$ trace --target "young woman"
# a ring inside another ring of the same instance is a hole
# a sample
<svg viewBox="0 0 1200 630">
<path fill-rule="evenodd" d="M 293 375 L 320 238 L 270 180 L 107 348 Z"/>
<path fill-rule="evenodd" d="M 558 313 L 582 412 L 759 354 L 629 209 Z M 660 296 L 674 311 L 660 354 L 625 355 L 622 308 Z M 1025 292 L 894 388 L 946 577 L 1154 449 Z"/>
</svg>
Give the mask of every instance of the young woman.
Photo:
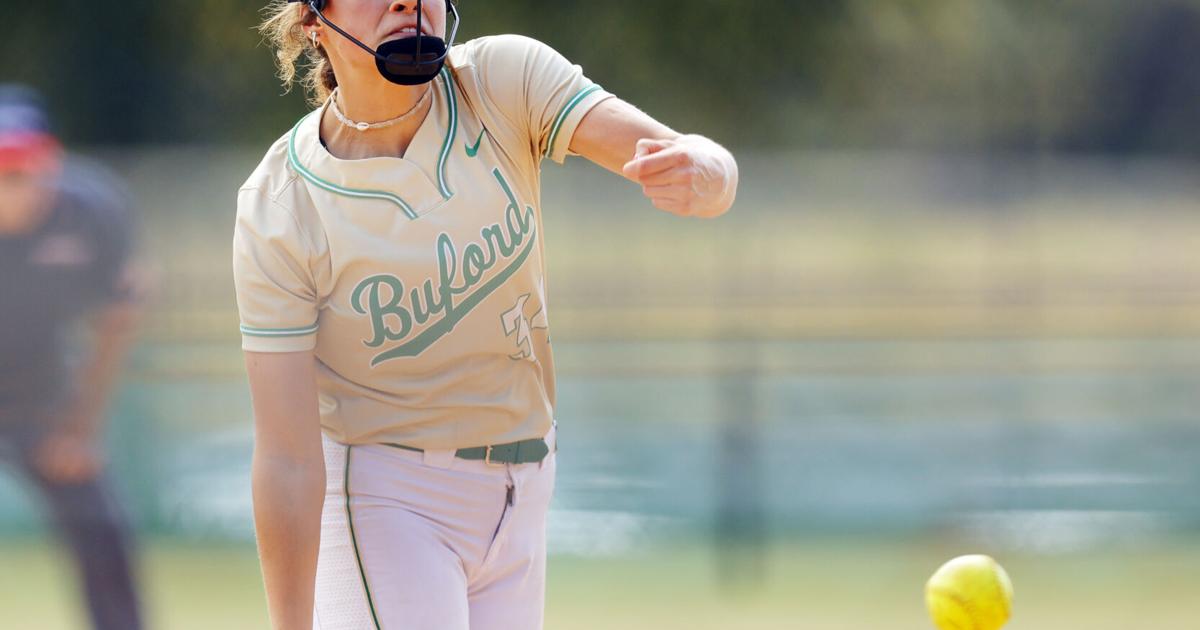
<svg viewBox="0 0 1200 630">
<path fill-rule="evenodd" d="M 730 209 L 737 185 L 737 164 L 726 150 L 705 137 L 678 134 L 587 80 L 580 70 L 547 46 L 517 35 L 486 37 L 454 45 L 458 10 L 446 0 L 313 0 L 271 3 L 263 30 L 275 47 L 285 85 L 294 82 L 301 57 L 312 63 L 304 82 L 318 106 L 276 142 L 239 192 L 234 245 L 234 270 L 256 429 L 253 481 L 256 526 L 272 626 L 281 629 L 530 630 L 542 627 L 546 512 L 554 484 L 554 374 L 548 331 L 540 198 L 540 162 L 578 154 L 639 184 L 655 207 L 684 216 L 713 217 Z"/>
</svg>

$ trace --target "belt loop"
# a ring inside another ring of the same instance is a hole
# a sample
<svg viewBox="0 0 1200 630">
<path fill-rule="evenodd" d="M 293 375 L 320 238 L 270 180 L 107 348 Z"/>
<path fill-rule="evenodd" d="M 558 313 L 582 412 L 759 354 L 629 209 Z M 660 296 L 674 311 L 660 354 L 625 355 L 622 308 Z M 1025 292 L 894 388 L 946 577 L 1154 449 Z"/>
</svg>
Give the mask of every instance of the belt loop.
<svg viewBox="0 0 1200 630">
<path fill-rule="evenodd" d="M 506 465 L 504 460 L 493 462 L 491 459 L 494 447 L 493 445 L 489 445 L 485 447 L 483 460 L 485 464 L 490 467 L 505 467 Z"/>
<path fill-rule="evenodd" d="M 539 470 L 544 469 L 546 462 L 557 450 L 557 425 L 556 421 L 552 421 L 552 426 L 544 438 L 544 440 L 549 451 L 538 463 Z"/>
<path fill-rule="evenodd" d="M 423 452 L 423 460 L 424 465 L 441 469 L 448 469 L 452 467 L 455 457 L 455 451 L 450 449 L 425 449 Z"/>
</svg>

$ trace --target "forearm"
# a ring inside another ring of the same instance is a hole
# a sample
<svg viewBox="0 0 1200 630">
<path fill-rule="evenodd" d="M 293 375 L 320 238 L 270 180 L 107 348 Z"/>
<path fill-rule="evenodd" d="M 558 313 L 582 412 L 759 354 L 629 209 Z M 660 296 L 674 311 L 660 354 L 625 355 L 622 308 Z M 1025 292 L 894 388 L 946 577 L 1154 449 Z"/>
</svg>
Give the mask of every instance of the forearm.
<svg viewBox="0 0 1200 630">
<path fill-rule="evenodd" d="M 309 351 L 290 353 L 246 353 L 247 373 L 251 388 L 255 420 L 255 446 L 252 464 L 252 485 L 256 531 L 272 629 L 286 630 L 311 628 L 321 515 L 325 493 L 325 466 L 322 446 L 313 354 Z"/>
<path fill-rule="evenodd" d="M 74 394 L 69 413 L 72 423 L 71 429 L 90 436 L 99 435 L 103 428 L 103 423 L 123 366 L 134 340 L 134 333 L 139 314 L 139 307 L 134 304 L 110 306 L 91 319 L 91 344 L 80 366 Z"/>
<path fill-rule="evenodd" d="M 681 134 L 652 118 L 633 105 L 618 98 L 610 98 L 600 103 L 587 113 L 576 129 L 571 141 L 570 150 L 616 174 L 624 176 L 623 166 L 634 157 L 638 141 L 648 138 L 666 140 L 679 138 Z"/>
<path fill-rule="evenodd" d="M 315 577 L 320 536 L 320 523 L 325 491 L 325 473 L 323 460 L 311 458 L 300 460 L 272 453 L 256 446 L 252 467 L 252 481 L 255 527 L 271 625 L 276 630 L 312 627 Z"/>
<path fill-rule="evenodd" d="M 657 208 L 683 216 L 704 217 L 719 216 L 731 208 L 735 200 L 739 178 L 738 165 L 732 154 L 717 142 L 696 134 L 679 134 L 627 103 L 614 98 L 600 103 L 585 115 L 572 136 L 571 150 L 643 187 L 643 192 Z"/>
</svg>

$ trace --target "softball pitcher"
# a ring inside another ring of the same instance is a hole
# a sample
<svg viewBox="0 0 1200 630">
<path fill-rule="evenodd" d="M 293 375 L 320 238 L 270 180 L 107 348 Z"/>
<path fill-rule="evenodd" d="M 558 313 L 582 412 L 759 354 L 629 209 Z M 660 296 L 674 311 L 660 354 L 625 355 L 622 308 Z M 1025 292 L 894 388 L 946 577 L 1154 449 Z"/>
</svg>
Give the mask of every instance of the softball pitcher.
<svg viewBox="0 0 1200 630">
<path fill-rule="evenodd" d="M 507 34 L 455 44 L 459 12 L 449 0 L 277 0 L 261 28 L 275 47 L 284 84 L 294 83 L 301 57 L 311 64 L 304 82 L 317 106 L 274 144 L 238 193 L 233 264 L 256 431 L 253 470 L 254 513 L 271 622 L 275 629 L 530 630 L 542 627 L 545 561 L 545 517 L 555 482 L 554 377 L 543 251 L 540 163 L 576 153 L 639 184 L 655 206 L 680 216 L 718 216 L 734 203 L 737 166 L 729 152 L 705 137 L 678 134 L 603 90 L 555 51 L 535 40 Z"/>
</svg>

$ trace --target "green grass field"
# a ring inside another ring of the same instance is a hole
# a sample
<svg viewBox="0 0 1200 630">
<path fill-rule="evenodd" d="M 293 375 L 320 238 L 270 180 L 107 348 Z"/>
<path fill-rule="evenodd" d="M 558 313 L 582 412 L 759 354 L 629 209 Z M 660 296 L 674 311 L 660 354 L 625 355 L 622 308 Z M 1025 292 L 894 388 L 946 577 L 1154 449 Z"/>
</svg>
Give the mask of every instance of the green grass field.
<svg viewBox="0 0 1200 630">
<path fill-rule="evenodd" d="M 761 586 L 723 588 L 714 556 L 704 547 L 662 549 L 635 557 L 591 558 L 558 557 L 551 560 L 546 627 L 551 630 L 648 629 L 676 628 L 705 629 L 919 630 L 932 628 L 924 614 L 921 591 L 924 580 L 943 559 L 972 550 L 928 541 L 819 540 L 780 545 L 769 552 Z M 1007 554 L 1000 556 L 1013 578 L 1017 594 L 1011 630 L 1123 630 L 1193 628 L 1199 612 L 1194 595 L 1200 584 L 1200 541 L 1163 541 L 1135 549 L 1050 556 Z M 266 628 L 262 593 L 253 549 L 235 546 L 201 546 L 155 541 L 144 547 L 143 577 L 154 628 L 172 630 Z M 23 543 L 0 543 L 0 627 L 57 630 L 84 628 L 62 559 L 46 542 Z"/>
</svg>

